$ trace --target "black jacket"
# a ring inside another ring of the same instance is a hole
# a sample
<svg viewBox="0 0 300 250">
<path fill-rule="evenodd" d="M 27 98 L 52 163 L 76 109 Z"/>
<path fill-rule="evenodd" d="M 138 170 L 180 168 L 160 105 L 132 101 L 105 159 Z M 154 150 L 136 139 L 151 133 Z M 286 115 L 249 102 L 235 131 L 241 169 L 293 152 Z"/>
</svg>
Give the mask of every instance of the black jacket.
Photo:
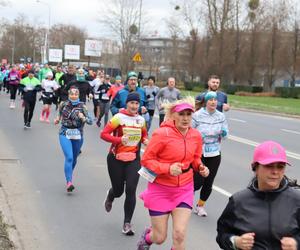
<svg viewBox="0 0 300 250">
<path fill-rule="evenodd" d="M 86 96 L 90 94 L 92 91 L 92 89 L 89 83 L 90 82 L 84 81 L 79 81 L 75 80 L 77 81 L 72 81 L 68 83 L 65 87 L 65 89 L 68 93 L 68 91 L 72 86 L 76 86 L 79 90 L 79 98 L 81 102 L 86 103 Z"/>
<path fill-rule="evenodd" d="M 221 249 L 234 249 L 230 240 L 230 236 L 239 236 L 245 233 L 255 232 L 255 242 L 252 250 L 281 250 L 281 243 L 280 241 L 282 237 L 292 237 L 298 242 L 298 249 L 300 249 L 300 190 L 290 187 L 287 178 L 284 177 L 279 188 L 273 191 L 265 192 L 258 190 L 257 185 L 257 178 L 253 179 L 248 188 L 235 194 L 230 198 L 228 203 L 217 223 L 217 241 Z"/>
<path fill-rule="evenodd" d="M 73 74 L 65 73 L 67 74 L 63 74 L 59 79 L 59 85 L 62 86 L 58 89 L 58 93 L 57 95 L 61 97 L 59 98 L 63 101 L 66 101 L 68 98 L 68 89 L 67 91 L 66 87 L 70 82 L 75 81 L 76 81 L 76 76 L 77 75 Z"/>
</svg>

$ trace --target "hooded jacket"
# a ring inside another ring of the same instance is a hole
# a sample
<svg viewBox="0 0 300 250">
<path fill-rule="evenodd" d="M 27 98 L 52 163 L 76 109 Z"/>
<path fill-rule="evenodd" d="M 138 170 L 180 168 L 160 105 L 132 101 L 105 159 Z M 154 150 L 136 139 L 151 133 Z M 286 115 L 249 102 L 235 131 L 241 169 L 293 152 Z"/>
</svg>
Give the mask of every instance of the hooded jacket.
<svg viewBox="0 0 300 250">
<path fill-rule="evenodd" d="M 230 198 L 228 203 L 220 218 L 218 219 L 217 228 L 218 233 L 217 237 L 217 241 L 220 247 L 225 250 L 234 249 L 233 245 L 230 240 L 231 236 L 240 236 L 245 233 L 255 232 L 255 242 L 252 250 L 281 250 L 281 244 L 280 240 L 284 237 L 293 237 L 297 242 L 299 250 L 300 242 L 300 192 L 294 188 L 290 187 L 287 178 L 284 177 L 279 188 L 268 192 L 260 191 L 257 186 L 257 178 L 253 179 L 248 188 L 235 194 Z"/>
<path fill-rule="evenodd" d="M 201 162 L 202 148 L 202 139 L 200 134 L 195 128 L 189 128 L 189 129 L 186 135 L 182 135 L 175 126 L 174 121 L 169 120 L 162 123 L 160 128 L 159 128 L 154 132 L 152 137 L 141 160 L 141 165 L 157 174 L 156 179 L 153 181 L 159 184 L 169 186 L 183 186 L 193 181 L 193 172 L 189 165 L 192 164 L 192 166 L 195 171 L 199 171 L 199 166 L 203 163 Z M 185 172 L 177 176 L 172 176 L 170 173 L 170 166 L 177 162 L 185 164 L 182 168 Z"/>
</svg>

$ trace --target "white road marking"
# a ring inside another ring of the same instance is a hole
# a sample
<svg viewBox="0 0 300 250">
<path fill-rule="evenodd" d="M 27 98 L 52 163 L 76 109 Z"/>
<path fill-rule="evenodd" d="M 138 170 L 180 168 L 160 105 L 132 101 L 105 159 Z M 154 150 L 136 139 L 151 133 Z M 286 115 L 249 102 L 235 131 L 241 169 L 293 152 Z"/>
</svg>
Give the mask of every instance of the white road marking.
<svg viewBox="0 0 300 250">
<path fill-rule="evenodd" d="M 246 123 L 246 121 L 234 118 L 229 118 L 229 120 L 235 121 L 243 123 Z"/>
<path fill-rule="evenodd" d="M 288 132 L 288 133 L 292 133 L 300 135 L 300 132 L 292 130 L 285 129 L 281 129 L 281 131 Z"/>
<path fill-rule="evenodd" d="M 243 138 L 231 135 L 230 135 L 227 137 L 231 140 L 242 143 L 256 147 L 256 146 L 260 143 L 253 141 Z M 300 160 L 300 154 L 295 153 L 290 151 L 286 151 L 287 156 L 288 156 L 295 159 Z"/>
</svg>

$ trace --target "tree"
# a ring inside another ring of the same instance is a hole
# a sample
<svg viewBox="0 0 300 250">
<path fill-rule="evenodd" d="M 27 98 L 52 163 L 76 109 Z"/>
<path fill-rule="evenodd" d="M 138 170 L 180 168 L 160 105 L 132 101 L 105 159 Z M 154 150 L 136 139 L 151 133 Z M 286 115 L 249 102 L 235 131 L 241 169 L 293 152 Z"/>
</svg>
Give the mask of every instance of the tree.
<svg viewBox="0 0 300 250">
<path fill-rule="evenodd" d="M 140 24 L 141 12 L 141 4 L 140 0 L 113 0 L 107 5 L 103 8 L 101 13 L 101 17 L 99 21 L 103 27 L 109 28 L 115 37 L 116 36 L 121 45 L 120 52 L 120 68 L 123 73 L 133 69 L 134 65 L 132 59 L 134 55 L 137 51 L 138 44 L 138 40 L 141 30 Z"/>
</svg>

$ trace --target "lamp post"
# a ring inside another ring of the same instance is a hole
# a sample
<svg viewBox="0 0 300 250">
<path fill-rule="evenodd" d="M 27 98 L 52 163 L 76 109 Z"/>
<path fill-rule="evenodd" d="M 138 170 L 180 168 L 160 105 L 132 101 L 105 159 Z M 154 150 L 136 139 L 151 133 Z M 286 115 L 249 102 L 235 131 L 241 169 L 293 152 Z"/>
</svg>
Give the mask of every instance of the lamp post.
<svg viewBox="0 0 300 250">
<path fill-rule="evenodd" d="M 46 5 L 48 8 L 48 28 L 46 33 L 45 36 L 44 52 L 43 63 L 44 63 L 49 60 L 48 59 L 47 56 L 49 52 L 49 39 L 50 29 L 51 23 L 50 25 L 51 15 L 51 8 L 49 3 L 47 2 L 42 1 L 40 0 L 36 0 L 37 3 L 40 3 Z"/>
</svg>

